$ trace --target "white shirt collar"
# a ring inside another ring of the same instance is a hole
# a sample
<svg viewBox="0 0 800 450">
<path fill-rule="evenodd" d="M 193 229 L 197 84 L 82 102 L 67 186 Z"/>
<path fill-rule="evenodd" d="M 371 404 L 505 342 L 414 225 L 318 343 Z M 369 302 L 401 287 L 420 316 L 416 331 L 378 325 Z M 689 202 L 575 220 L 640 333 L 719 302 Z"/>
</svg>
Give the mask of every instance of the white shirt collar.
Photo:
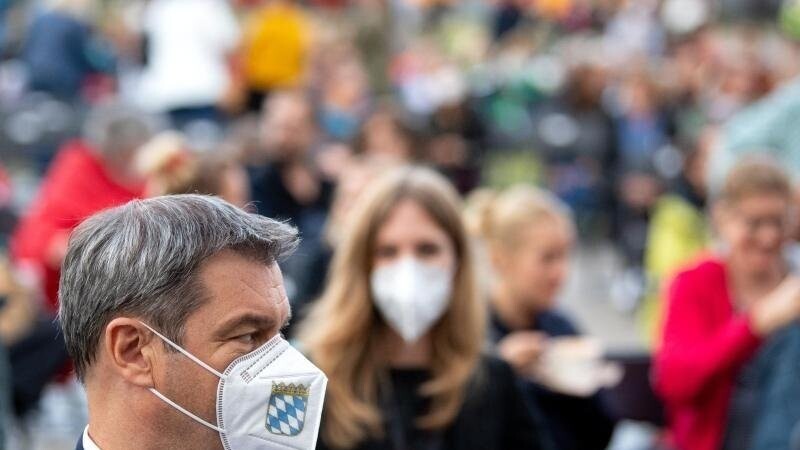
<svg viewBox="0 0 800 450">
<path fill-rule="evenodd" d="M 102 450 L 97 445 L 90 437 L 88 433 L 88 425 L 83 432 L 82 443 L 84 450 Z"/>
</svg>

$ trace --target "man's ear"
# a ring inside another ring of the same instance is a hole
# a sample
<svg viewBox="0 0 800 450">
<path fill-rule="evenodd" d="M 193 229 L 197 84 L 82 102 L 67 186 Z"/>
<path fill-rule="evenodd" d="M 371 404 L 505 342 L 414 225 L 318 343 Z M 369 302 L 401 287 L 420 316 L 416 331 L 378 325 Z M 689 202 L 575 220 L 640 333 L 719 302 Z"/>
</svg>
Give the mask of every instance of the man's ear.
<svg viewBox="0 0 800 450">
<path fill-rule="evenodd" d="M 153 386 L 153 378 L 152 374 L 155 355 L 153 333 L 137 320 L 130 318 L 120 317 L 112 320 L 106 325 L 103 342 L 103 350 L 106 354 L 110 365 L 122 378 L 135 385 L 148 388 Z"/>
</svg>

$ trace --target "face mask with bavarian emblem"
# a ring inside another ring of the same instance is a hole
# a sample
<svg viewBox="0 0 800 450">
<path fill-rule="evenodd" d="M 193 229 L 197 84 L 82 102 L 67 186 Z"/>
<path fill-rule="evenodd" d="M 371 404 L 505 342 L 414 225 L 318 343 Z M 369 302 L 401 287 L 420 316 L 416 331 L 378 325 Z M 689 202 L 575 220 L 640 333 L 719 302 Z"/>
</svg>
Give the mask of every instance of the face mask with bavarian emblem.
<svg viewBox="0 0 800 450">
<path fill-rule="evenodd" d="M 217 426 L 208 422 L 182 407 L 153 388 L 151 392 L 172 407 L 201 424 L 218 432 L 224 448 L 230 450 L 273 449 L 278 450 L 310 450 L 315 448 L 319 429 L 327 378 L 320 370 L 278 334 L 273 338 L 252 352 L 235 359 L 222 374 L 147 325 L 143 324 L 166 343 L 220 379 L 218 386 L 216 404 Z"/>
</svg>

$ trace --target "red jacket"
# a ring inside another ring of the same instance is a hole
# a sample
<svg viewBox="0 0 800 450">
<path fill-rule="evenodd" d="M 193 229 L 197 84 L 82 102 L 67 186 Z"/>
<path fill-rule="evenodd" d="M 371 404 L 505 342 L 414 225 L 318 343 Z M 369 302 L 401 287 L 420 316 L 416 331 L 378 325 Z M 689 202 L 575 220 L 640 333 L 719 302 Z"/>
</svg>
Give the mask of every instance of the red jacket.
<svg viewBox="0 0 800 450">
<path fill-rule="evenodd" d="M 143 188 L 127 188 L 113 180 L 104 167 L 102 162 L 85 143 L 74 141 L 67 144 L 58 154 L 51 165 L 44 179 L 36 198 L 13 234 L 11 244 L 11 253 L 15 262 L 30 265 L 42 276 L 43 288 L 50 306 L 55 308 L 57 304 L 57 293 L 60 271 L 59 267 L 53 267 L 48 260 L 47 256 L 56 239 L 74 228 L 87 217 L 104 209 L 122 204 L 142 196 Z"/>
<path fill-rule="evenodd" d="M 735 312 L 728 286 L 725 264 L 721 261 L 712 258 L 703 261 L 677 275 L 670 287 L 662 342 L 655 361 L 654 378 L 655 388 L 665 403 L 671 436 L 677 448 L 683 450 L 717 450 L 721 447 L 727 421 L 729 404 L 737 372 L 754 354 L 761 342 L 751 329 L 748 318 Z"/>
</svg>

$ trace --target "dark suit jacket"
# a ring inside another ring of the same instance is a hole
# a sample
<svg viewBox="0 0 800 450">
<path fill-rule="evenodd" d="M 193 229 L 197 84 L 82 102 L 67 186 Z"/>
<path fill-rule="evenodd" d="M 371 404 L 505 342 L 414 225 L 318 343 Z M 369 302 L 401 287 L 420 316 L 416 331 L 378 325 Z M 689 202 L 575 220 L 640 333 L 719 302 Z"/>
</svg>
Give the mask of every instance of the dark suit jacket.
<svg viewBox="0 0 800 450">
<path fill-rule="evenodd" d="M 76 446 L 76 450 L 84 450 L 83 443 L 83 436 L 82 434 L 78 441 Z"/>
</svg>

